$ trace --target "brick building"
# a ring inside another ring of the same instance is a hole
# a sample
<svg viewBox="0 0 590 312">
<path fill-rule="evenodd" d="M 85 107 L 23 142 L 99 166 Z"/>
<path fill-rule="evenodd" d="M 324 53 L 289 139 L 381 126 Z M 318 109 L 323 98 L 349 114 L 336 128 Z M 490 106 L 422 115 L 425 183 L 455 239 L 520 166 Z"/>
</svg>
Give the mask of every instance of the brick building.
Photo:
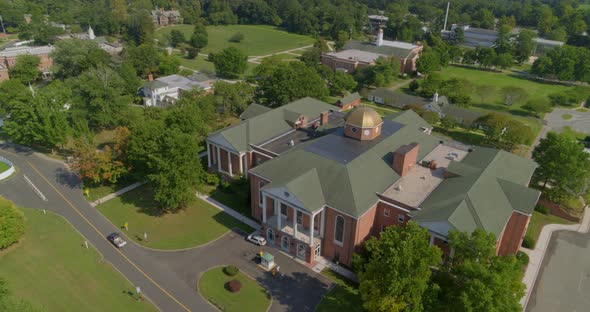
<svg viewBox="0 0 590 312">
<path fill-rule="evenodd" d="M 207 140 L 210 169 L 232 174 L 247 173 L 250 180 L 252 217 L 261 222 L 263 234 L 271 245 L 310 263 L 321 256 L 350 266 L 353 254 L 370 235 L 378 235 L 386 226 L 403 226 L 411 219 L 428 230 L 431 236 L 430 243 L 439 246 L 447 256 L 453 254 L 446 242 L 450 230 L 471 231 L 479 227 L 496 234 L 498 254 L 513 254 L 517 251 L 540 193 L 527 187 L 536 166 L 534 162 L 503 151 L 484 147 L 468 148 L 445 142 L 429 134 L 431 127 L 410 109 L 384 118 L 368 107 L 360 106 L 345 114 L 331 109 L 336 107 L 311 99 L 303 99 L 248 119 L 239 124 L 213 134 Z"/>
<path fill-rule="evenodd" d="M 416 71 L 416 63 L 419 56 L 423 49 L 423 46 L 404 42 L 383 40 L 383 30 L 379 29 L 376 42 L 363 42 L 352 40 L 347 43 L 341 51 L 329 52 L 321 54 L 321 62 L 333 70 L 342 70 L 353 74 L 357 68 L 367 66 L 372 66 L 379 57 L 393 57 L 400 61 L 400 73 L 410 73 Z"/>
<path fill-rule="evenodd" d="M 153 24 L 156 26 L 166 26 L 170 25 L 181 24 L 182 20 L 180 12 L 177 10 L 170 10 L 166 11 L 161 8 L 160 9 L 156 8 L 156 10 L 152 10 L 151 12 Z"/>
<path fill-rule="evenodd" d="M 7 80 L 9 79 L 8 72 L 9 69 L 16 64 L 18 57 L 22 55 L 33 55 L 39 57 L 40 61 L 38 68 L 43 74 L 45 76 L 49 74 L 53 65 L 53 61 L 50 54 L 55 48 L 52 46 L 37 46 L 35 47 L 23 46 L 13 47 L 0 51 L 0 81 Z"/>
</svg>

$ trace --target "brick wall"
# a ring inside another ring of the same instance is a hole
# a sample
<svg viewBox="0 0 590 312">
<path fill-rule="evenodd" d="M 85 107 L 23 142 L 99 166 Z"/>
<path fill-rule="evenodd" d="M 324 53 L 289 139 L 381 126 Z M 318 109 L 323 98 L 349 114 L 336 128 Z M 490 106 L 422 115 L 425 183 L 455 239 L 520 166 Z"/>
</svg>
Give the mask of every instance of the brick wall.
<svg viewBox="0 0 590 312">
<path fill-rule="evenodd" d="M 237 175 L 241 173 L 240 170 L 240 163 L 238 154 L 230 153 L 231 157 L 232 173 L 233 175 Z"/>
<path fill-rule="evenodd" d="M 499 255 L 516 254 L 521 244 L 527 229 L 530 220 L 530 216 L 525 215 L 521 213 L 514 211 L 511 216 L 504 229 L 499 239 L 500 243 L 499 247 L 497 251 Z"/>
<path fill-rule="evenodd" d="M 562 208 L 559 205 L 549 201 L 546 199 L 541 198 L 538 202 L 539 205 L 542 205 L 548 208 L 551 214 L 559 217 L 576 223 L 580 222 L 580 218 L 572 216 L 569 214 Z"/>
<path fill-rule="evenodd" d="M 225 149 L 221 148 L 219 148 L 220 162 L 221 166 L 221 170 L 226 171 L 224 172 L 229 172 L 228 153 Z"/>
<path fill-rule="evenodd" d="M 375 231 L 376 233 L 380 232 L 382 228 L 389 226 L 398 226 L 405 225 L 410 219 L 410 218 L 405 211 L 396 208 L 383 202 L 379 202 L 377 206 L 375 218 Z M 398 215 L 404 215 L 404 220 L 401 224 L 398 220 Z M 386 211 L 388 212 L 388 216 L 386 216 Z"/>
<path fill-rule="evenodd" d="M 259 186 L 260 182 L 268 183 L 268 181 L 257 176 L 249 173 L 250 186 L 251 196 L 251 214 L 254 219 L 262 223 L 262 211 L 260 203 L 259 190 Z M 273 200 L 267 197 L 267 208 L 270 201 L 271 205 Z M 272 208 L 272 204 L 270 207 Z"/>
<path fill-rule="evenodd" d="M 355 228 L 354 251 L 359 251 L 362 243 L 365 240 L 371 235 L 376 233 L 374 226 L 375 224 L 375 219 L 378 205 L 371 208 L 357 220 L 353 221 Z"/>
<path fill-rule="evenodd" d="M 343 264 L 349 265 L 351 260 L 352 254 L 354 250 L 354 234 L 356 230 L 353 226 L 355 220 L 352 218 L 326 206 L 325 211 L 325 218 L 324 237 L 322 243 L 322 256 L 329 260 L 332 260 L 336 258 Z M 342 246 L 334 242 L 335 226 L 335 220 L 338 215 L 342 216 L 344 219 L 344 237 Z"/>
</svg>

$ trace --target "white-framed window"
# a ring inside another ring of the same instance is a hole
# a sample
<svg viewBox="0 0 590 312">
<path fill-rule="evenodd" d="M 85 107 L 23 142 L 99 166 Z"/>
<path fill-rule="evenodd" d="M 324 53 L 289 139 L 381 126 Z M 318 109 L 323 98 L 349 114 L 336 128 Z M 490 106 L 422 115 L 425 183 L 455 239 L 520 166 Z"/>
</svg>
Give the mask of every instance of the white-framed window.
<svg viewBox="0 0 590 312">
<path fill-rule="evenodd" d="M 335 217 L 334 241 L 339 244 L 341 245 L 343 244 L 344 234 L 344 227 L 345 229 L 344 221 L 345 221 L 343 217 L 339 215 Z"/>
<path fill-rule="evenodd" d="M 302 225 L 303 223 L 303 213 L 301 211 L 297 211 L 296 216 L 296 221 L 298 225 Z"/>
<path fill-rule="evenodd" d="M 400 213 L 397 217 L 398 222 L 400 223 L 404 223 L 405 221 L 405 215 L 401 214 Z"/>
<path fill-rule="evenodd" d="M 288 213 L 288 208 L 286 204 L 285 206 L 285 204 L 281 202 L 280 205 L 280 210 L 281 216 L 287 217 Z"/>
<path fill-rule="evenodd" d="M 384 215 L 385 217 L 389 217 L 390 215 L 390 209 L 388 208 L 384 208 Z"/>
</svg>

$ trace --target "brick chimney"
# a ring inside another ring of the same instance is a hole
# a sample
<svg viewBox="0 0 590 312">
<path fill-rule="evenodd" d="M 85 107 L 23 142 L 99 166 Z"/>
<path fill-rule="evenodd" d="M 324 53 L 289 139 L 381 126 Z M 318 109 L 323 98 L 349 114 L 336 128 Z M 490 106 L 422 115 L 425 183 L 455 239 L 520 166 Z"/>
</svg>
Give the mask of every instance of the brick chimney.
<svg viewBox="0 0 590 312">
<path fill-rule="evenodd" d="M 324 125 L 328 123 L 329 117 L 329 113 L 327 110 L 326 112 L 322 112 L 320 115 L 320 125 Z"/>
<path fill-rule="evenodd" d="M 148 81 L 153 81 L 153 76 L 154 75 L 150 74 L 148 76 Z"/>
<path fill-rule="evenodd" d="M 396 150 L 393 154 L 393 159 L 392 168 L 401 176 L 406 175 L 416 164 L 418 155 L 419 147 L 418 143 L 414 143 L 403 145 Z"/>
</svg>

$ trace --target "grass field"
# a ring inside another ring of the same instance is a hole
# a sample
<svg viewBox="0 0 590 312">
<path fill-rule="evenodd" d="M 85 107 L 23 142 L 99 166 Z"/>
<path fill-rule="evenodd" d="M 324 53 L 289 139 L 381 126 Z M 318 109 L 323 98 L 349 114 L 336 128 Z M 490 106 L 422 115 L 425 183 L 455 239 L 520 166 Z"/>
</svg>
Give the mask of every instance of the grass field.
<svg viewBox="0 0 590 312">
<path fill-rule="evenodd" d="M 183 56 L 176 52 L 172 53 L 179 59 L 181 66 L 182 66 L 205 73 L 213 75 L 215 74 L 215 65 L 211 62 L 207 61 L 207 57 L 202 55 L 198 55 L 195 59 L 188 59 L 187 57 Z M 248 61 L 246 70 L 245 75 L 250 75 L 253 71 L 253 69 L 258 65 L 253 63 L 249 62 Z"/>
<path fill-rule="evenodd" d="M 255 281 L 242 273 L 238 273 L 236 276 L 230 277 L 223 272 L 223 267 L 216 267 L 207 271 L 203 274 L 198 282 L 198 289 L 202 296 L 208 300 L 222 311 L 228 312 L 239 311 L 263 312 L 267 310 L 270 304 L 270 299 L 266 292 L 266 290 Z M 242 283 L 242 289 L 238 293 L 233 293 L 226 289 L 226 283 L 235 279 Z"/>
<path fill-rule="evenodd" d="M 27 222 L 26 234 L 19 244 L 0 253 L 0 277 L 5 278 L 14 298 L 26 300 L 35 307 L 46 311 L 158 311 L 155 307 L 146 301 L 138 302 L 134 297 L 134 287 L 118 272 L 110 264 L 103 261 L 97 251 L 92 247 L 86 250 L 83 246 L 84 238 L 73 229 L 63 218 L 50 213 L 46 214 L 30 209 L 23 209 Z"/>
<path fill-rule="evenodd" d="M 345 311 L 350 312 L 363 312 L 361 297 L 357 285 L 329 269 L 325 269 L 321 273 L 332 279 L 337 285 L 328 293 L 324 297 L 316 309 L 317 312 L 341 312 Z"/>
<path fill-rule="evenodd" d="M 529 224 L 526 235 L 530 236 L 534 239 L 535 243 L 541 231 L 544 226 L 548 224 L 572 224 L 573 222 L 563 219 L 553 215 L 546 215 L 541 213 L 537 211 L 534 211 Z"/>
<path fill-rule="evenodd" d="M 172 213 L 156 216 L 156 206 L 152 196 L 152 191 L 148 185 L 144 185 L 109 201 L 97 206 L 98 210 L 117 226 L 122 227 L 126 221 L 129 225 L 129 230 L 125 232 L 130 238 L 140 244 L 151 248 L 169 250 L 187 248 L 198 246 L 213 240 L 224 234 L 234 227 L 238 227 L 249 233 L 252 229 L 225 213 L 219 210 L 201 199 L 197 199 L 192 205 L 177 213 Z M 148 233 L 148 241 L 143 240 L 144 233 Z"/>
<path fill-rule="evenodd" d="M 485 85 L 491 85 L 496 88 L 495 92 L 486 103 L 482 104 L 480 98 L 474 89 L 471 95 L 475 107 L 491 110 L 504 111 L 520 115 L 529 114 L 520 107 L 526 103 L 513 104 L 510 108 L 503 103 L 503 98 L 500 91 L 504 86 L 518 86 L 527 91 L 529 100 L 547 100 L 549 94 L 558 93 L 564 91 L 571 87 L 558 84 L 545 83 L 529 80 L 508 72 L 498 73 L 452 66 L 448 66 L 439 72 L 444 79 L 455 78 L 465 79 L 471 82 L 474 86 Z"/>
<path fill-rule="evenodd" d="M 211 52 L 217 52 L 223 49 L 231 46 L 236 47 L 249 56 L 259 56 L 310 45 L 315 41 L 312 37 L 305 36 L 289 33 L 272 26 L 260 25 L 230 25 L 226 26 L 207 26 L 208 38 L 208 45 L 200 52 L 207 54 Z M 188 41 L 195 27 L 191 25 L 177 25 L 156 29 L 156 36 L 159 40 L 163 40 L 173 29 L 177 29 L 184 33 Z M 245 37 L 243 41 L 239 43 L 230 42 L 229 39 L 237 32 L 243 33 Z"/>
<path fill-rule="evenodd" d="M 5 162 L 0 162 L 0 173 L 1 173 L 11 168 L 10 167 L 10 166 L 4 163 Z"/>
</svg>

